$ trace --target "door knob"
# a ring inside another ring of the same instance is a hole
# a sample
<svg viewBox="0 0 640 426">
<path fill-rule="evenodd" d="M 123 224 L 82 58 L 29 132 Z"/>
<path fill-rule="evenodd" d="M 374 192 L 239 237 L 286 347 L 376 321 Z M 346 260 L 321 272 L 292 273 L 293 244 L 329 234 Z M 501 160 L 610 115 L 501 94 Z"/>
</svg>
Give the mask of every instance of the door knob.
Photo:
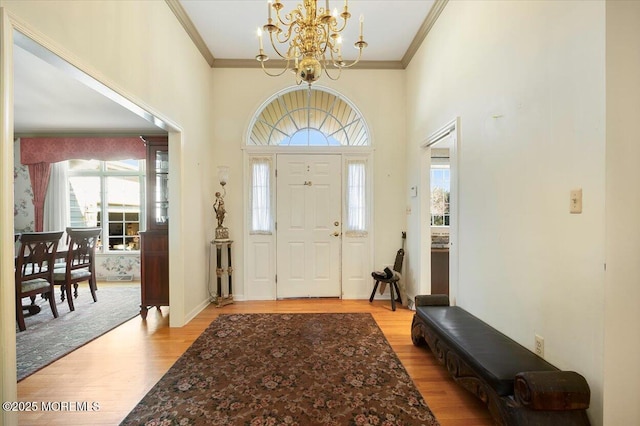
<svg viewBox="0 0 640 426">
<path fill-rule="evenodd" d="M 333 232 L 331 235 L 330 233 L 330 236 L 339 237 L 340 235 L 340 233 L 336 231 L 337 232 Z"/>
</svg>

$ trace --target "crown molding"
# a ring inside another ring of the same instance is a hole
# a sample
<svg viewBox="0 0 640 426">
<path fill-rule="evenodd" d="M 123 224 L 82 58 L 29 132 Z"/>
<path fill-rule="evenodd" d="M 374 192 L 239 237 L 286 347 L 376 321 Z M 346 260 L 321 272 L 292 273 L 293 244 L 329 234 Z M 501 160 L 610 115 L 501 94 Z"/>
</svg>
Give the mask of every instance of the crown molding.
<svg viewBox="0 0 640 426">
<path fill-rule="evenodd" d="M 164 0 L 167 4 L 192 40 L 207 62 L 213 68 L 261 68 L 260 63 L 254 59 L 216 59 L 212 54 L 191 20 L 178 0 Z M 415 36 L 404 55 L 400 61 L 361 61 L 356 66 L 357 69 L 405 69 L 408 65 L 449 0 L 435 0 L 434 4 Z M 269 61 L 265 63 L 265 68 L 283 68 L 282 61 Z"/>
<path fill-rule="evenodd" d="M 184 9 L 178 0 L 165 0 L 165 1 L 183 27 L 208 64 L 212 67 L 215 61 L 215 59 L 193 23 Z"/>
<path fill-rule="evenodd" d="M 14 139 L 25 138 L 104 138 L 106 134 L 109 137 L 138 137 L 141 135 L 167 135 L 166 131 L 159 129 L 157 131 L 151 130 L 127 130 L 119 131 L 117 130 L 113 132 L 107 129 L 103 130 L 82 132 L 69 132 L 54 130 L 56 131 L 39 131 L 14 133 Z"/>
<path fill-rule="evenodd" d="M 428 14 L 408 48 L 401 61 L 403 68 L 406 68 L 422 43 L 437 20 L 442 11 L 448 2 L 448 0 L 435 0 L 434 4 Z"/>
<path fill-rule="evenodd" d="M 215 59 L 212 68 L 261 68 L 261 63 L 254 59 Z M 402 63 L 399 61 L 361 61 L 352 68 L 355 69 L 386 70 L 393 69 L 403 69 Z M 265 68 L 274 69 L 278 68 L 283 69 L 285 65 L 286 61 L 282 60 L 270 60 L 265 62 Z"/>
</svg>

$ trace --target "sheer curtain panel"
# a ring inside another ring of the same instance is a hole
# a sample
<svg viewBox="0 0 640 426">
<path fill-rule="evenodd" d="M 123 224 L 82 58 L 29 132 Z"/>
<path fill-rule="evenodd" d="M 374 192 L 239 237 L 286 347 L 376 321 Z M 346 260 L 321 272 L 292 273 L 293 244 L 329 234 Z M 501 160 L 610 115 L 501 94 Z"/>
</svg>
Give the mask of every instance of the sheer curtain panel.
<svg viewBox="0 0 640 426">
<path fill-rule="evenodd" d="M 44 205 L 43 228 L 46 231 L 56 231 L 63 230 L 70 224 L 69 217 L 69 207 L 68 202 L 69 196 L 68 161 L 63 161 L 52 164 L 47 192 Z"/>
<path fill-rule="evenodd" d="M 360 234 L 365 236 L 367 232 L 366 201 L 366 160 L 348 160 L 347 165 L 347 216 L 346 231 L 348 234 L 355 235 Z"/>
<path fill-rule="evenodd" d="M 251 185 L 250 201 L 251 215 L 251 233 L 270 234 L 272 230 L 271 199 L 271 158 L 250 158 Z"/>
</svg>

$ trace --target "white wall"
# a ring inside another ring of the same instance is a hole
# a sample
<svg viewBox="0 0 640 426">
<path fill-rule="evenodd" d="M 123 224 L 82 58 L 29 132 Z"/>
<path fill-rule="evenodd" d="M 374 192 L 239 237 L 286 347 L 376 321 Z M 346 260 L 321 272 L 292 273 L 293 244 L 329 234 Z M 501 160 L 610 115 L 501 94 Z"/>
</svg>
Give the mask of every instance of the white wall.
<svg viewBox="0 0 640 426">
<path fill-rule="evenodd" d="M 597 1 L 532 1 L 502 2 L 450 1 L 407 70 L 408 180 L 416 183 L 419 173 L 420 143 L 433 132 L 456 117 L 460 117 L 459 163 L 459 285 L 456 297 L 458 304 L 532 350 L 536 333 L 545 338 L 545 358 L 560 368 L 579 371 L 588 380 L 592 393 L 590 417 L 594 424 L 602 424 L 604 255 L 605 99 L 605 3 Z M 419 259 L 419 199 L 414 198 L 408 222 L 411 290 L 419 289 L 420 266 L 412 259 Z M 569 191 L 581 187 L 584 195 L 582 215 L 569 214 Z"/>
<path fill-rule="evenodd" d="M 207 212 L 215 190 L 211 184 L 215 172 L 209 166 L 213 147 L 210 122 L 211 100 L 210 96 L 211 70 L 164 1 L 23 1 L 0 0 L 0 5 L 8 11 L 16 25 L 24 26 L 64 55 L 67 59 L 148 110 L 175 125 L 182 133 L 170 132 L 171 180 L 170 196 L 179 203 L 172 203 L 170 237 L 171 325 L 180 326 L 208 303 L 206 284 L 208 241 L 213 237 L 213 223 Z M 9 389 L 9 393 L 2 393 L 3 400 L 15 400 L 9 383 L 15 375 L 8 371 L 11 367 L 5 363 L 2 371 L 3 389 Z M 15 325 L 3 316 L 3 333 L 13 333 Z M 10 310 L 12 300 L 2 300 L 2 309 Z M 2 279 L 1 286 L 13 285 L 12 281 Z M 1 205 L 1 209 L 9 211 L 10 205 Z M 5 347 L 3 351 L 13 351 L 13 347 Z M 3 223 L 3 230 L 9 226 Z M 3 163 L 11 160 L 3 158 Z"/>
<path fill-rule="evenodd" d="M 604 386 L 604 417 L 606 425 L 640 425 L 640 364 L 640 308 L 640 219 L 640 131 L 640 2 L 606 1 L 607 66 L 606 157 L 606 257 L 607 265 L 605 299 Z"/>
<path fill-rule="evenodd" d="M 178 316 L 187 315 L 206 298 L 206 251 L 213 227 L 210 218 L 205 215 L 209 199 L 213 198 L 213 188 L 209 185 L 211 173 L 207 159 L 211 156 L 209 111 L 211 103 L 209 95 L 210 69 L 165 2 L 140 1 L 116 2 L 107 0 L 86 2 L 66 1 L 3 1 L 2 5 L 19 20 L 77 58 L 80 65 L 95 71 L 94 77 L 103 78 L 113 88 L 119 90 L 138 103 L 178 126 L 183 132 L 178 146 L 172 146 L 175 191 L 184 206 L 173 212 L 179 215 L 172 223 L 172 255 L 180 256 L 182 249 L 181 241 L 188 241 L 189 256 L 184 258 L 184 272 L 175 276 L 172 272 L 176 286 L 183 287 L 184 313 L 174 312 Z"/>
<path fill-rule="evenodd" d="M 396 70 L 387 71 L 349 69 L 343 72 L 338 81 L 332 81 L 324 76 L 316 84 L 331 88 L 341 93 L 355 104 L 369 125 L 374 149 L 374 266 L 392 263 L 401 244 L 401 232 L 405 230 L 405 203 L 406 183 L 404 166 L 405 150 L 404 72 Z M 231 167 L 225 204 L 229 213 L 225 222 L 234 241 L 234 295 L 243 298 L 247 291 L 243 287 L 243 207 L 242 174 L 243 166 L 242 147 L 253 115 L 270 96 L 287 87 L 295 85 L 294 77 L 288 73 L 278 78 L 268 77 L 259 69 L 225 69 L 213 68 L 212 96 L 214 100 L 214 108 L 211 117 L 213 124 L 212 142 L 214 146 L 213 167 L 223 164 Z"/>
</svg>

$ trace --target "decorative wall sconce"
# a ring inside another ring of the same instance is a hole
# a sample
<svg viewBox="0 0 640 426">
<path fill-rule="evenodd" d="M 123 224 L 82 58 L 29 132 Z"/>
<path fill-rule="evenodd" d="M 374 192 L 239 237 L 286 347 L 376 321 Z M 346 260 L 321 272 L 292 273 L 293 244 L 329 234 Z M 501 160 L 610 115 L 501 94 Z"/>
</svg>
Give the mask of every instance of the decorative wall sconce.
<svg viewBox="0 0 640 426">
<path fill-rule="evenodd" d="M 215 192 L 216 199 L 213 205 L 213 208 L 215 212 L 217 221 L 217 226 L 215 232 L 215 240 L 220 241 L 229 240 L 229 233 L 228 228 L 224 227 L 224 221 L 226 213 L 224 201 L 224 197 L 226 196 L 226 189 L 225 187 L 229 177 L 229 166 L 218 166 L 218 180 L 222 188 L 222 192 Z"/>
</svg>

